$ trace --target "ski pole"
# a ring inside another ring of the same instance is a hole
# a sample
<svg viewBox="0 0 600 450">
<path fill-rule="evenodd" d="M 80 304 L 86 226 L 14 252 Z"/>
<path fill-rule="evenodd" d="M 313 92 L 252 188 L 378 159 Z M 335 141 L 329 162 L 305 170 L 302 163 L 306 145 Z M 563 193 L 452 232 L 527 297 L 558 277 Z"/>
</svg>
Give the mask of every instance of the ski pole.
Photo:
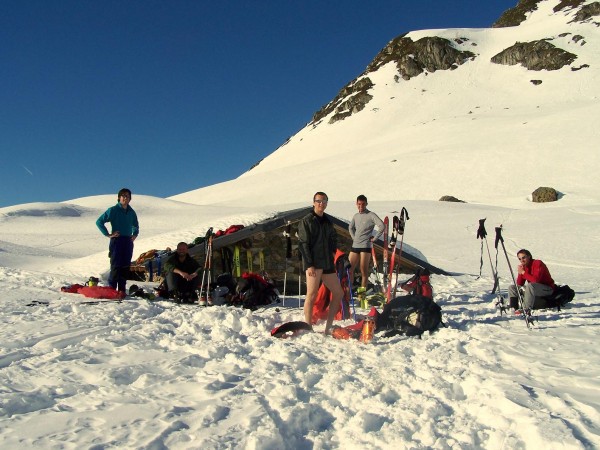
<svg viewBox="0 0 600 450">
<path fill-rule="evenodd" d="M 301 266 L 299 270 L 298 293 L 298 308 L 301 308 L 301 288 L 302 272 L 302 268 Z"/>
<path fill-rule="evenodd" d="M 404 228 L 405 230 L 406 221 L 410 219 L 407 211 L 404 206 L 401 211 L 400 216 L 398 228 L 398 233 L 401 236 L 399 253 L 398 258 L 398 273 L 400 264 L 403 248 Z M 396 278 L 396 282 L 394 290 L 394 297 L 395 297 L 397 286 L 397 276 Z"/>
<path fill-rule="evenodd" d="M 303 268 L 302 261 L 302 256 L 300 251 L 298 251 L 298 257 L 300 262 L 299 267 L 298 289 L 298 308 L 301 308 L 301 290 L 302 270 L 302 266 Z M 298 239 L 298 235 L 297 231 L 295 235 Z"/>
<path fill-rule="evenodd" d="M 199 302 L 202 302 L 204 298 L 205 300 L 204 285 L 205 279 L 207 271 L 208 263 L 208 246 L 206 242 L 205 243 L 205 260 L 200 287 L 199 300 Z"/>
<path fill-rule="evenodd" d="M 503 251 L 505 255 L 507 262 L 511 275 L 517 294 L 519 301 L 520 308 L 522 309 L 524 318 L 526 322 L 527 327 L 530 328 L 530 324 L 531 320 L 530 313 L 526 312 L 524 308 L 524 300 L 521 293 L 516 281 L 512 267 L 510 263 L 509 257 L 504 244 L 504 240 L 502 236 L 502 226 L 495 228 L 496 233 L 495 246 L 497 250 L 498 242 L 501 243 Z"/>
<path fill-rule="evenodd" d="M 200 288 L 199 297 L 199 302 L 202 300 L 205 277 L 207 271 L 208 265 L 208 256 L 209 258 L 208 251 L 208 239 L 211 235 L 212 237 L 212 232 L 213 228 L 212 227 L 207 230 L 205 237 L 204 245 L 205 247 L 205 260 Z"/>
<path fill-rule="evenodd" d="M 210 291 L 210 287 L 212 280 L 212 237 L 213 239 L 212 232 L 211 234 L 208 241 L 208 249 L 209 247 L 208 254 L 209 259 L 208 264 L 208 269 L 207 292 L 207 304 L 208 306 L 212 306 L 213 302 L 212 297 L 212 292 Z"/>
<path fill-rule="evenodd" d="M 351 303 L 352 304 L 353 316 L 355 323 L 356 321 L 356 320 L 355 299 L 353 294 L 352 287 L 351 283 L 349 282 L 350 278 L 350 271 L 348 267 L 346 270 L 347 275 L 348 285 Z"/>
<path fill-rule="evenodd" d="M 479 227 L 477 231 L 477 238 L 481 238 L 481 247 L 480 268 L 480 272 L 479 277 L 481 277 L 482 270 L 483 264 L 483 242 L 485 241 L 486 246 L 491 268 L 494 280 L 493 288 L 491 293 L 494 294 L 499 287 L 499 280 L 497 270 L 494 269 L 487 239 L 487 232 L 484 223 L 486 218 L 479 220 Z"/>
<path fill-rule="evenodd" d="M 283 235 L 285 238 L 285 261 L 284 282 L 283 293 L 282 306 L 285 306 L 286 293 L 287 281 L 287 272 L 289 259 L 291 258 L 291 223 L 292 222 L 288 221 L 285 229 Z"/>
</svg>

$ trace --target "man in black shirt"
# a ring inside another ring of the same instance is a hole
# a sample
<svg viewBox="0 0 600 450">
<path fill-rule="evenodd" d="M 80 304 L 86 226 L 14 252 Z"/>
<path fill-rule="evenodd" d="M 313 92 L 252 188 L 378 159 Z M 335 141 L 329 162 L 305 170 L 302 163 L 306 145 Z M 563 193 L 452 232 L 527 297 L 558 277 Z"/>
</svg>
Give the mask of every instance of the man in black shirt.
<svg viewBox="0 0 600 450">
<path fill-rule="evenodd" d="M 170 298 L 176 298 L 183 301 L 186 300 L 193 302 L 197 297 L 195 293 L 198 287 L 200 279 L 199 274 L 201 267 L 199 263 L 188 254 L 188 245 L 184 242 L 180 242 L 177 246 L 176 253 L 171 256 L 165 264 L 166 279 Z"/>
</svg>

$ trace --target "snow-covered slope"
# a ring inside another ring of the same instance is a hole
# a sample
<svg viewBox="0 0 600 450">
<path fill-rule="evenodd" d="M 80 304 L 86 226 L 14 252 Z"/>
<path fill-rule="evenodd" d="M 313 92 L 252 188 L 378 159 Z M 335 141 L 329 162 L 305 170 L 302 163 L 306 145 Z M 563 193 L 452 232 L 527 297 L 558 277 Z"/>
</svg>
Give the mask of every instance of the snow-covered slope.
<svg viewBox="0 0 600 450">
<path fill-rule="evenodd" d="M 84 305 L 80 295 L 59 292 L 61 286 L 104 274 L 108 268 L 107 239 L 96 230 L 95 219 L 117 200 L 112 195 L 80 198 L 61 203 L 36 203 L 0 208 L 0 443 L 2 449 L 331 449 L 600 449 L 600 358 L 599 339 L 600 199 L 597 173 L 599 28 L 591 23 L 569 23 L 575 11 L 552 12 L 559 0 L 539 1 L 538 8 L 520 26 L 506 29 L 417 31 L 409 34 L 414 40 L 431 35 L 461 40 L 477 57 L 452 71 L 439 71 L 396 82 L 393 63 L 367 75 L 375 82 L 367 108 L 330 126 L 326 117 L 316 126 L 308 125 L 254 169 L 232 181 L 165 199 L 134 194 L 132 201 L 142 224 L 134 255 L 153 248 L 165 248 L 232 224 L 250 224 L 276 212 L 309 205 L 315 190 L 325 190 L 331 199 L 327 212 L 348 220 L 354 215 L 356 194 L 369 196 L 369 208 L 384 217 L 405 206 L 411 215 L 404 236 L 405 246 L 453 275 L 432 277 L 435 299 L 441 305 L 447 327 L 422 339 L 376 338 L 371 345 L 334 340 L 314 332 L 289 341 L 270 338 L 269 331 L 279 323 L 303 318 L 297 297 L 257 312 L 225 307 L 206 308 L 129 298 L 122 303 Z M 574 287 L 576 298 L 564 311 L 541 311 L 536 329 L 528 330 L 520 317 L 498 315 L 486 247 L 475 237 L 480 218 L 486 218 L 491 258 L 497 261 L 502 293 L 512 281 L 506 257 L 494 249 L 494 227 L 502 225 L 506 248 L 514 270 L 516 250 L 526 247 L 547 264 L 556 282 Z M 516 42 L 542 38 L 579 55 L 575 65 L 589 64 L 586 69 L 531 72 L 520 66 L 493 66 L 489 58 Z M 530 193 L 540 185 L 552 186 L 564 194 L 557 203 L 537 204 L 528 200 Z M 469 203 L 437 202 L 445 194 L 455 195 Z"/>
<path fill-rule="evenodd" d="M 416 199 L 436 200 L 443 195 L 454 195 L 470 202 L 504 204 L 525 199 L 538 186 L 551 186 L 568 195 L 585 200 L 595 196 L 599 185 L 586 174 L 600 169 L 596 144 L 600 136 L 596 124 L 600 111 L 600 28 L 594 23 L 571 23 L 576 10 L 567 10 L 554 13 L 552 9 L 558 2 L 541 2 L 528 19 L 516 28 L 423 30 L 406 35 L 414 40 L 430 36 L 438 36 L 451 40 L 456 48 L 473 52 L 477 56 L 456 69 L 423 74 L 408 80 L 394 80 L 398 73 L 393 62 L 368 75 L 375 86 L 368 91 L 373 97 L 364 110 L 334 124 L 328 124 L 328 116 L 317 125 L 310 123 L 258 165 L 235 180 L 177 195 L 173 199 L 200 204 L 224 203 L 241 206 L 250 197 L 261 203 L 278 202 L 281 197 L 305 199 L 317 190 L 325 190 L 333 200 L 351 200 L 360 191 L 375 200 Z M 556 71 L 530 71 L 519 65 L 507 66 L 491 63 L 491 58 L 512 44 L 549 38 L 552 44 L 579 56 L 573 64 Z M 534 85 L 531 80 L 541 80 L 542 84 Z M 577 71 L 572 67 L 588 66 Z"/>
</svg>

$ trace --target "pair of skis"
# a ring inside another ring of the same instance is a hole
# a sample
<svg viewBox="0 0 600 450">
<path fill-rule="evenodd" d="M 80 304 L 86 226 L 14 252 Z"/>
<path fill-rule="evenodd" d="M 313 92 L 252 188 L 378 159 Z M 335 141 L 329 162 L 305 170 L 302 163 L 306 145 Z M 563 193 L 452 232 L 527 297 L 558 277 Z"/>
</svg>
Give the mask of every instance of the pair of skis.
<svg viewBox="0 0 600 450">
<path fill-rule="evenodd" d="M 386 303 L 390 301 L 392 297 L 392 288 L 393 274 L 397 280 L 397 277 L 400 265 L 400 259 L 402 252 L 405 223 L 409 218 L 407 210 L 403 207 L 399 216 L 393 216 L 391 237 L 388 243 L 389 233 L 389 216 L 384 217 L 383 242 L 383 252 L 382 279 L 380 282 L 377 266 L 377 260 L 374 247 L 372 247 L 373 270 L 376 279 L 376 283 L 386 298 Z M 399 253 L 397 250 L 398 235 L 400 238 L 400 242 Z M 394 285 L 393 294 L 394 298 L 396 294 L 396 286 Z M 391 260 L 389 257 L 389 252 L 391 252 Z M 395 263 L 398 258 L 398 264 Z"/>
<path fill-rule="evenodd" d="M 396 296 L 397 281 L 400 264 L 400 256 L 402 255 L 404 231 L 406 223 L 409 218 L 407 210 L 403 207 L 399 216 L 394 216 L 393 221 L 392 236 L 390 240 L 389 246 L 392 254 L 390 267 L 392 272 L 394 272 L 394 277 L 395 281 L 392 297 L 392 277 L 390 273 L 386 295 L 387 302 L 389 303 L 392 298 Z M 396 266 L 396 261 L 398 236 L 400 236 L 400 245 L 398 255 L 398 263 Z"/>
<path fill-rule="evenodd" d="M 242 273 L 240 251 L 240 246 L 235 244 L 232 260 L 233 258 L 232 274 L 237 278 L 241 277 Z M 254 272 L 254 256 L 251 249 L 247 249 L 246 253 L 247 271 L 250 273 Z M 262 276 L 265 271 L 264 263 L 265 263 L 264 257 L 264 253 L 261 249 L 258 254 L 259 258 L 259 272 Z"/>
</svg>

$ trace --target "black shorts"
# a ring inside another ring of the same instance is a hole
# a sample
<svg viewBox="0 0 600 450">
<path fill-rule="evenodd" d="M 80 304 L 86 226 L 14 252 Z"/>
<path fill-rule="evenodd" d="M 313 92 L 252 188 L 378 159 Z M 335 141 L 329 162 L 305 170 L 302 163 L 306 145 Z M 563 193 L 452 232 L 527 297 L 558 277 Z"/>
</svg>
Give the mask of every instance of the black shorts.
<svg viewBox="0 0 600 450">
<path fill-rule="evenodd" d="M 351 250 L 351 252 L 358 253 L 371 253 L 371 248 L 358 248 L 352 247 Z"/>
</svg>

